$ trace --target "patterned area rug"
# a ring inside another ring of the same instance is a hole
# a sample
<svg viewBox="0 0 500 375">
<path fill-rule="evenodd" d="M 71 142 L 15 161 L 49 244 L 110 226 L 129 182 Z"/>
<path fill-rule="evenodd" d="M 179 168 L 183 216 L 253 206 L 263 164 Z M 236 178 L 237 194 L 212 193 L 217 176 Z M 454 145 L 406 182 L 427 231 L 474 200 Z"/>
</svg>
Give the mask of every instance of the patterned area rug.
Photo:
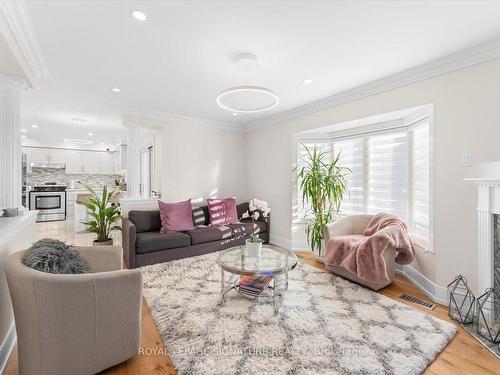
<svg viewBox="0 0 500 375">
<path fill-rule="evenodd" d="M 218 253 L 206 255 L 142 268 L 144 276 L 144 293 L 153 316 L 171 359 L 181 374 L 408 374 L 419 374 L 452 339 L 456 331 L 454 325 L 426 314 L 306 264 L 299 262 L 297 268 L 289 273 L 289 289 L 284 295 L 280 313 L 273 314 L 272 302 L 268 299 L 248 300 L 234 291 L 229 292 L 225 304 L 220 307 L 220 270 L 216 262 Z"/>
</svg>

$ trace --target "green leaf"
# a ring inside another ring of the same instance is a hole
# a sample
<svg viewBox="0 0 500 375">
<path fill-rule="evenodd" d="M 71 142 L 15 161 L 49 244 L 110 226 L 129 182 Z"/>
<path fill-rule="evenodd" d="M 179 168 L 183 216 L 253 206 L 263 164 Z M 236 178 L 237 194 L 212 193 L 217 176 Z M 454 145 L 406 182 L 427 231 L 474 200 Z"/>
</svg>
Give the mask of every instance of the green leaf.
<svg viewBox="0 0 500 375">
<path fill-rule="evenodd" d="M 338 213 L 341 203 L 348 192 L 348 187 L 346 177 L 351 171 L 347 168 L 340 166 L 341 156 L 340 152 L 334 155 L 331 162 L 327 162 L 328 152 L 319 150 L 315 147 L 309 149 L 305 144 L 299 143 L 305 150 L 307 154 L 304 160 L 298 161 L 297 167 L 292 170 L 297 172 L 298 185 L 301 191 L 303 206 L 311 205 L 306 214 L 311 215 L 311 219 L 308 219 L 305 230 L 308 242 L 313 249 L 321 252 L 323 237 L 323 226 L 328 223 L 333 219 L 334 213 Z"/>
</svg>

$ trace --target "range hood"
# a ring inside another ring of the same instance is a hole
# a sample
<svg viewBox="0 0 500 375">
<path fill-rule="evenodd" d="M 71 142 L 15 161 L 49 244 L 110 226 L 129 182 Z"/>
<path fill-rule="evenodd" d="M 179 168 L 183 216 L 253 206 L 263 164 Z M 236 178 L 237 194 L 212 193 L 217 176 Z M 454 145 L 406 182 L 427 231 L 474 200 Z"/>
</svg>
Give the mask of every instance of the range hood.
<svg viewBox="0 0 500 375">
<path fill-rule="evenodd" d="M 65 163 L 53 162 L 33 162 L 31 163 L 30 164 L 31 168 L 36 168 L 55 169 L 65 169 L 66 165 Z"/>
</svg>

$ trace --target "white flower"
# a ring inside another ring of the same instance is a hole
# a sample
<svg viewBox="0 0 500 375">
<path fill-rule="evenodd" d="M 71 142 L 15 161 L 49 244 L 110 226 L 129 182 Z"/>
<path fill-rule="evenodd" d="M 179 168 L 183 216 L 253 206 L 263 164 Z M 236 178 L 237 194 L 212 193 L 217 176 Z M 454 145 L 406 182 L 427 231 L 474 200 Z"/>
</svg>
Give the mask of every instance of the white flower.
<svg viewBox="0 0 500 375">
<path fill-rule="evenodd" d="M 266 207 L 263 211 L 263 216 L 266 217 L 268 216 L 271 210 L 269 209 L 271 208 Z"/>
<path fill-rule="evenodd" d="M 256 220 L 258 219 L 260 215 L 258 211 L 255 211 L 253 214 L 253 219 Z"/>
<path fill-rule="evenodd" d="M 250 217 L 248 216 L 250 216 L 248 211 L 247 211 L 243 213 L 242 218 L 245 219 Z"/>
</svg>

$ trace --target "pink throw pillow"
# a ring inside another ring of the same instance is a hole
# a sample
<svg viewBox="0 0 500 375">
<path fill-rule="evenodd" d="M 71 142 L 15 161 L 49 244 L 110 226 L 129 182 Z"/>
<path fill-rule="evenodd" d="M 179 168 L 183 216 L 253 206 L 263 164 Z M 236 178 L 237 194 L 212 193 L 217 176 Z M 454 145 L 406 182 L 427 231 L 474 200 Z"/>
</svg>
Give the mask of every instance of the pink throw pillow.
<svg viewBox="0 0 500 375">
<path fill-rule="evenodd" d="M 158 201 L 159 205 L 162 226 L 160 233 L 169 233 L 178 231 L 193 230 L 194 228 L 192 216 L 192 210 L 191 199 L 185 201 L 174 203 L 167 203 Z"/>
<path fill-rule="evenodd" d="M 225 225 L 230 224 L 234 224 L 238 223 L 238 218 L 236 206 L 236 198 L 230 197 L 231 198 L 219 199 L 207 199 L 208 208 L 210 223 L 211 226 Z"/>
</svg>

